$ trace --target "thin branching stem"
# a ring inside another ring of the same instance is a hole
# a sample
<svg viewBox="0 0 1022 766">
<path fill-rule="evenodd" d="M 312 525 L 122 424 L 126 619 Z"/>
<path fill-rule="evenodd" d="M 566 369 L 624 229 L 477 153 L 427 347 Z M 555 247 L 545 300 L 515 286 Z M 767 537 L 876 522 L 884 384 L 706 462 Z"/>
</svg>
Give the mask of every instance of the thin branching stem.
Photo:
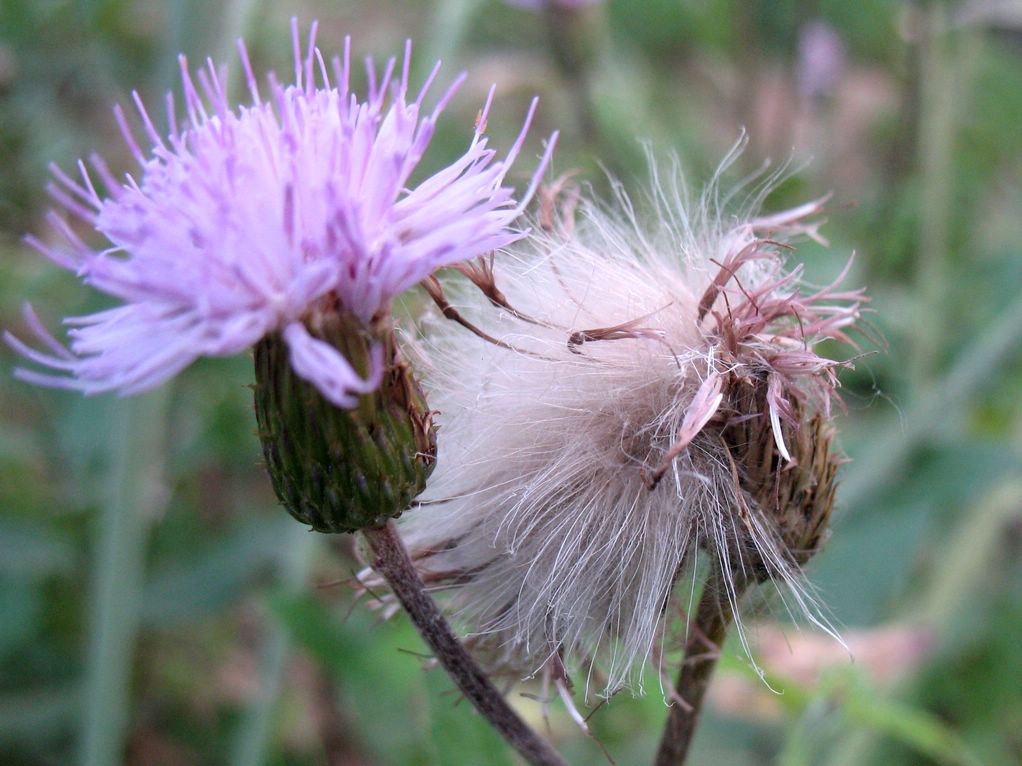
<svg viewBox="0 0 1022 766">
<path fill-rule="evenodd" d="M 730 594 L 718 569 L 714 568 L 704 586 L 694 621 L 690 626 L 682 663 L 675 688 L 678 699 L 670 708 L 654 766 L 682 766 L 686 759 L 702 709 L 705 696 L 738 601 L 746 585 L 742 580 L 736 581 Z"/>
<path fill-rule="evenodd" d="M 439 661 L 462 692 L 491 725 L 533 766 L 567 766 L 551 746 L 537 735 L 514 711 L 496 688 L 478 667 L 454 634 L 433 600 L 426 592 L 424 584 L 414 567 L 392 521 L 384 525 L 362 531 L 374 555 L 372 566 L 386 581 Z"/>
</svg>

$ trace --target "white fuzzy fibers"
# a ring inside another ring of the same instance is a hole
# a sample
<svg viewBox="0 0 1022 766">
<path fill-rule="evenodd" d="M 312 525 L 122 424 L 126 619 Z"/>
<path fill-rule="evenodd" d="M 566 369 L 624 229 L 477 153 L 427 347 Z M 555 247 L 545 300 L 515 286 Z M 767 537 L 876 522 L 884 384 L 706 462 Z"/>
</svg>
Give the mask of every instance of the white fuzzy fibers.
<svg viewBox="0 0 1022 766">
<path fill-rule="evenodd" d="M 657 223 L 652 233 L 643 231 L 623 194 L 616 199 L 617 212 L 583 203 L 576 224 L 560 234 L 535 233 L 518 251 L 498 255 L 494 278 L 512 306 L 532 322 L 495 307 L 472 289 L 459 293 L 453 302 L 464 316 L 510 348 L 486 342 L 452 322 L 437 322 L 427 344 L 426 384 L 430 406 L 439 411 L 439 463 L 420 505 L 402 519 L 401 532 L 427 584 L 449 594 L 448 610 L 493 665 L 525 676 L 594 659 L 609 693 L 637 681 L 637 670 L 664 638 L 668 600 L 682 565 L 691 566 L 696 543 L 721 555 L 740 537 L 735 513 L 737 488 L 728 455 L 718 436 L 695 439 L 672 460 L 663 480 L 651 489 L 649 479 L 676 440 L 698 390 L 723 365 L 764 364 L 760 354 L 746 360 L 722 355 L 722 340 L 698 317 L 700 302 L 726 260 L 760 237 L 815 230 L 783 215 L 757 221 L 720 217 L 713 185 L 690 212 L 683 190 L 656 187 L 654 198 Z M 769 255 L 745 260 L 712 305 L 718 314 L 779 273 L 780 248 L 765 242 Z M 755 543 L 796 587 L 801 577 L 766 532 Z M 792 294 L 790 282 L 775 289 Z"/>
</svg>

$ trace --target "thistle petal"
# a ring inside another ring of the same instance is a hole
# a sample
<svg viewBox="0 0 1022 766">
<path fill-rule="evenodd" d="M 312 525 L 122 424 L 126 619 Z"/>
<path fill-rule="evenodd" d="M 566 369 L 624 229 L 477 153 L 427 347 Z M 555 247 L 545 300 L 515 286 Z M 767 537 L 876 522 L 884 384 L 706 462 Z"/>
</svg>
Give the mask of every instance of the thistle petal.
<svg viewBox="0 0 1022 766">
<path fill-rule="evenodd" d="M 100 158 L 93 158 L 91 173 L 79 162 L 80 181 L 55 168 L 50 193 L 60 207 L 96 229 L 110 244 L 93 251 L 55 213 L 50 219 L 66 244 L 52 246 L 30 237 L 28 243 L 96 289 L 124 303 L 113 309 L 70 319 L 70 347 L 58 351 L 48 334 L 34 333 L 52 353 L 36 351 L 8 334 L 7 342 L 27 359 L 56 373 L 20 372 L 33 382 L 91 393 L 114 390 L 132 394 L 163 382 L 201 356 L 232 355 L 279 331 L 286 337 L 296 371 L 338 406 L 355 407 L 357 396 L 380 384 L 382 366 L 376 365 L 366 379 L 352 372 L 351 364 L 303 333 L 302 322 L 328 304 L 368 325 L 390 309 L 392 299 L 444 266 L 476 257 L 524 236 L 512 226 L 549 159 L 549 149 L 524 197 L 519 200 L 504 180 L 531 122 L 536 104 L 532 104 L 520 135 L 502 160 L 475 129 L 464 156 L 413 187 L 408 182 L 428 147 L 438 116 L 464 78 L 458 78 L 425 118 L 420 113 L 438 66 L 413 101 L 407 99 L 410 48 L 406 48 L 400 82 L 392 82 L 396 64 L 392 59 L 380 74 L 369 64 L 370 91 L 364 102 L 348 91 L 350 44 L 333 68 L 338 85 L 331 87 L 322 55 L 315 47 L 315 23 L 303 52 L 297 22 L 293 22 L 295 83 L 283 86 L 271 74 L 268 97 L 261 96 L 243 43 L 238 46 L 252 102 L 237 108 L 228 102 L 221 73 L 210 63 L 193 77 L 183 56 L 179 58 L 187 124 L 180 130 L 173 116 L 165 139 L 136 93 L 133 99 L 151 149 L 143 151 L 119 108 L 114 114 L 140 172 L 118 182 Z M 106 198 L 97 191 L 92 175 L 106 186 Z"/>
</svg>

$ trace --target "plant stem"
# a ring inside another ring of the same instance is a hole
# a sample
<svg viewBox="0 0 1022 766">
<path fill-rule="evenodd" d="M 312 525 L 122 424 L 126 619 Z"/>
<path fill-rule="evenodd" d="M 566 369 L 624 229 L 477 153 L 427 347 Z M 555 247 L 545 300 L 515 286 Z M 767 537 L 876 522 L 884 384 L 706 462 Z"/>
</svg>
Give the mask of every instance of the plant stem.
<svg viewBox="0 0 1022 766">
<path fill-rule="evenodd" d="M 718 570 L 714 568 L 704 586 L 694 622 L 690 628 L 683 659 L 674 691 L 678 697 L 670 709 L 655 762 L 655 766 L 682 766 L 687 756 L 702 708 L 704 698 L 723 645 L 728 627 L 734 616 L 734 608 L 747 584 L 736 575 L 733 592 L 729 593 Z"/>
<path fill-rule="evenodd" d="M 89 644 L 86 662 L 81 734 L 76 762 L 82 766 L 102 766 L 122 762 L 132 714 L 131 679 L 146 570 L 146 555 L 152 523 L 166 499 L 162 474 L 164 466 L 164 424 L 167 415 L 168 391 L 166 387 L 116 407 L 110 397 L 90 406 L 109 460 L 109 471 L 104 479 L 105 496 L 96 523 L 96 538 L 92 554 L 94 568 L 90 590 Z"/>
<path fill-rule="evenodd" d="M 920 58 L 920 96 L 918 131 L 918 171 L 920 179 L 920 201 L 919 250 L 916 256 L 916 292 L 920 299 L 915 311 L 916 318 L 908 368 L 912 381 L 932 378 L 934 365 L 940 354 L 941 342 L 945 336 L 946 294 L 952 282 L 949 276 L 949 231 L 953 177 L 953 160 L 956 112 L 961 96 L 957 93 L 961 73 L 949 49 L 945 8 L 939 2 L 916 5 L 919 18 L 917 54 Z"/>
<path fill-rule="evenodd" d="M 362 531 L 374 555 L 372 566 L 386 581 L 437 658 L 462 692 L 491 725 L 533 766 L 566 766 L 564 762 L 551 747 L 527 726 L 473 661 L 453 632 L 431 597 L 426 593 L 424 585 L 413 565 L 392 521 L 384 525 Z"/>
</svg>

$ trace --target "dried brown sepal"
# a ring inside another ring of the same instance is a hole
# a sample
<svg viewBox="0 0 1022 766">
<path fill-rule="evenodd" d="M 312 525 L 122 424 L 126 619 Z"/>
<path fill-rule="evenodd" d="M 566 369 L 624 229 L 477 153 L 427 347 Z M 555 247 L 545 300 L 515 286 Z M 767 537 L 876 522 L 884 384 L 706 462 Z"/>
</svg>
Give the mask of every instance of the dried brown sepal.
<svg viewBox="0 0 1022 766">
<path fill-rule="evenodd" d="M 732 562 L 754 572 L 759 580 L 771 579 L 778 571 L 777 562 L 763 561 L 762 548 L 752 543 L 765 532 L 777 541 L 781 554 L 788 558 L 788 563 L 801 568 L 820 548 L 825 541 L 835 496 L 837 470 L 842 460 L 834 445 L 834 430 L 829 420 L 817 412 L 803 419 L 803 408 L 796 398 L 789 403 L 795 426 L 785 422 L 783 433 L 791 459 L 787 460 L 781 455 L 776 436 L 767 414 L 767 382 L 764 376 L 740 379 L 732 383 L 730 398 L 735 407 L 731 420 L 721 433 L 733 461 L 741 494 L 749 500 L 748 507 L 738 511 L 749 540 L 740 546 L 740 561 Z M 744 514 L 756 513 L 755 519 Z"/>
</svg>

